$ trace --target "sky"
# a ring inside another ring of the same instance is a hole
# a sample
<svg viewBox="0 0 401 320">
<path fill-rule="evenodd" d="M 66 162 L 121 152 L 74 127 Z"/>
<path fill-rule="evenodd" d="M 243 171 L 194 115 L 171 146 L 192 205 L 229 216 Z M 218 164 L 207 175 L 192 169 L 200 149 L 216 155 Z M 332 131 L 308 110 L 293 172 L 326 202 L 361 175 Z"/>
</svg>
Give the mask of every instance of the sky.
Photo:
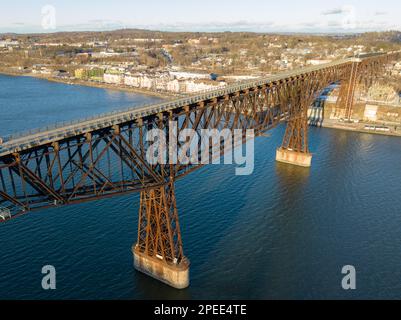
<svg viewBox="0 0 401 320">
<path fill-rule="evenodd" d="M 10 1 L 0 0 L 0 33 L 10 32 L 25 33 L 69 31 L 95 31 L 128 28 L 137 28 L 172 31 L 239 31 L 272 32 L 349 33 L 371 31 L 401 30 L 401 0 L 334 0 L 330 1 L 314 0 L 288 0 L 284 1 L 270 0 L 111 0 L 16 0 Z"/>
</svg>

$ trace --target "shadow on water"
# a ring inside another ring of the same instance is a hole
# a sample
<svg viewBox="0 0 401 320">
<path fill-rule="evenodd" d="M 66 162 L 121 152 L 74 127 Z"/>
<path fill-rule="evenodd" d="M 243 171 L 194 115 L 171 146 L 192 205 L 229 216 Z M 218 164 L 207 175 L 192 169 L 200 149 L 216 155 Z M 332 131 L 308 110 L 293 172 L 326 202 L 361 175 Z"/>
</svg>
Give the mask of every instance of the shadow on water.
<svg viewBox="0 0 401 320">
<path fill-rule="evenodd" d="M 306 182 L 310 176 L 311 170 L 310 168 L 305 168 L 293 165 L 286 164 L 278 162 L 276 162 L 275 170 L 277 175 L 279 179 L 278 180 L 281 184 L 289 186 L 297 186 Z"/>
<path fill-rule="evenodd" d="M 305 298 L 310 286 L 307 282 L 308 276 L 305 272 L 314 263 L 308 259 L 316 249 L 308 244 L 313 243 L 308 231 L 314 226 L 312 217 L 316 212 L 308 207 L 304 200 L 308 197 L 312 173 L 312 169 L 276 162 L 275 169 L 276 180 L 277 185 L 276 192 L 278 196 L 273 199 L 277 206 L 269 214 L 264 223 L 267 233 L 262 255 L 264 268 L 260 269 L 259 288 L 254 294 L 254 298 L 259 299 L 301 299 Z M 320 206 L 316 202 L 316 207 Z"/>
<path fill-rule="evenodd" d="M 139 299 L 149 299 L 150 297 L 154 300 L 191 300 L 190 290 L 189 288 L 181 290 L 175 289 L 167 285 L 140 272 L 135 271 L 135 276 L 133 279 L 136 290 L 137 290 L 136 295 L 139 295 Z M 133 298 L 138 298 L 138 296 L 134 296 Z"/>
</svg>

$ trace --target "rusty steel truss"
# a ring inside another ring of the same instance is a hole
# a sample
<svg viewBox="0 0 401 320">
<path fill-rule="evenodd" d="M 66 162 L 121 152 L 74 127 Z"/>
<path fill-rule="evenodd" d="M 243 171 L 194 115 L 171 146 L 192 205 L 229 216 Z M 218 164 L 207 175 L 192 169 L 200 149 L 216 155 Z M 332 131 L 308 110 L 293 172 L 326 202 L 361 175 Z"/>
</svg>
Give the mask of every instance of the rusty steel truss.
<svg viewBox="0 0 401 320">
<path fill-rule="evenodd" d="M 281 148 L 309 154 L 308 139 L 307 109 L 324 89 L 332 83 L 343 83 L 340 103 L 344 103 L 351 111 L 356 84 L 382 71 L 384 65 L 396 58 L 394 54 L 373 56 L 359 59 L 350 59 L 245 83 L 240 83 L 223 90 L 212 91 L 154 107 L 150 106 L 142 110 L 134 109 L 76 125 L 63 127 L 6 140 L 0 151 L 0 206 L 9 210 L 12 218 L 37 210 L 95 200 L 133 192 L 141 192 L 137 246 L 143 254 L 161 259 L 167 263 L 178 264 L 185 260 L 184 255 L 174 189 L 174 181 L 199 168 L 200 164 L 152 165 L 146 159 L 146 151 L 150 145 L 145 139 L 148 132 L 156 127 L 168 133 L 170 121 L 178 121 L 178 134 L 185 129 L 193 129 L 200 135 L 200 129 L 244 129 L 243 139 L 246 140 L 245 129 L 253 129 L 256 137 L 283 122 L 288 122 Z"/>
<path fill-rule="evenodd" d="M 356 99 L 355 95 L 358 90 L 361 92 L 368 89 L 374 83 L 380 81 L 385 73 L 385 68 L 397 59 L 398 53 L 383 55 L 366 55 L 362 58 L 358 58 L 353 60 L 349 76 L 349 77 L 343 81 L 340 90 L 336 108 L 336 115 L 350 121 L 352 116 L 353 107 Z"/>
</svg>

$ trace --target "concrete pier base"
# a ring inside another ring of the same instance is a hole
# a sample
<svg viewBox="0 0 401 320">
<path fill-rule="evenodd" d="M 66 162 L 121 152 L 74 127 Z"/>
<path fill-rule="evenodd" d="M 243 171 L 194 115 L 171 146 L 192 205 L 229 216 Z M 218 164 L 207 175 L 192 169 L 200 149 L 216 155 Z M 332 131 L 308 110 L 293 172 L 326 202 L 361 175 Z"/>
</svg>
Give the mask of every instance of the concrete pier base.
<svg viewBox="0 0 401 320">
<path fill-rule="evenodd" d="M 183 259 L 180 264 L 169 264 L 162 260 L 157 258 L 147 256 L 139 251 L 135 244 L 132 248 L 134 259 L 134 265 L 135 269 L 164 283 L 174 288 L 179 289 L 186 289 L 189 285 L 189 266 L 190 264 L 188 259 Z"/>
<path fill-rule="evenodd" d="M 295 165 L 305 167 L 311 167 L 312 159 L 312 154 L 308 153 L 302 153 L 286 149 L 280 148 L 278 148 L 276 154 L 276 160 L 279 162 Z"/>
</svg>

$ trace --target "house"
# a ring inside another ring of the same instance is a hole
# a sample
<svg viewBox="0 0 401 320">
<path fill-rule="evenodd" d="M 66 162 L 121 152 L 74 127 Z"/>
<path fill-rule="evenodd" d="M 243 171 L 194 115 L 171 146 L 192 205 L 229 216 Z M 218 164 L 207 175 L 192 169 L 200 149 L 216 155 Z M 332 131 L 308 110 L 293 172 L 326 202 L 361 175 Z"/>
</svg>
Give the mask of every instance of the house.
<svg viewBox="0 0 401 320">
<path fill-rule="evenodd" d="M 113 73 L 115 74 L 108 73 L 105 73 L 103 77 L 103 81 L 106 83 L 113 84 L 124 84 L 124 75 L 122 74 Z"/>
</svg>

